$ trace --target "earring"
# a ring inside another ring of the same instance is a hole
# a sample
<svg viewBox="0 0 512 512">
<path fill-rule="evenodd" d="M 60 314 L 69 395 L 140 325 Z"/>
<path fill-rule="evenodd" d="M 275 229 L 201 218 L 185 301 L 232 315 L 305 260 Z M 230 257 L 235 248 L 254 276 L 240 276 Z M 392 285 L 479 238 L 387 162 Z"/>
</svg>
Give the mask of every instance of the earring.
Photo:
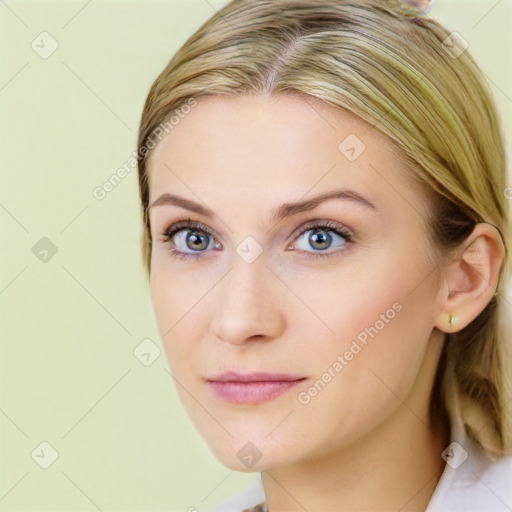
<svg viewBox="0 0 512 512">
<path fill-rule="evenodd" d="M 453 326 L 454 322 L 455 324 L 456 319 L 457 318 L 450 313 L 448 316 L 448 322 L 450 326 Z"/>
</svg>

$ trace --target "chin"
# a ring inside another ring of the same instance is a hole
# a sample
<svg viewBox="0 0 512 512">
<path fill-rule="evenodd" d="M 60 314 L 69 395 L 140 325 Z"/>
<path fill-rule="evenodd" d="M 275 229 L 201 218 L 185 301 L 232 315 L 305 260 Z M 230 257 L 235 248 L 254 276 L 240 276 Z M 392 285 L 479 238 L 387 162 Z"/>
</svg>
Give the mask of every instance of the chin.
<svg viewBox="0 0 512 512">
<path fill-rule="evenodd" d="M 211 430 L 203 438 L 214 456 L 222 465 L 232 470 L 240 472 L 255 472 L 288 465 L 297 461 L 299 454 L 295 446 L 283 444 L 281 440 L 266 435 L 252 435 L 246 428 L 246 431 L 232 437 L 223 431 L 220 437 L 211 437 Z"/>
</svg>

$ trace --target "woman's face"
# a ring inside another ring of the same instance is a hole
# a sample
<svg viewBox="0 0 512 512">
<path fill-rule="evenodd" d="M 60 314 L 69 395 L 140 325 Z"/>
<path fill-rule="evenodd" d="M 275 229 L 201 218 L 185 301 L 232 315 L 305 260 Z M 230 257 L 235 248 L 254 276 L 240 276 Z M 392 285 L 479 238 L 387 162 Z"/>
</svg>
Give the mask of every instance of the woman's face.
<svg viewBox="0 0 512 512">
<path fill-rule="evenodd" d="M 254 96 L 241 98 L 205 97 L 166 135 L 152 155 L 149 167 L 150 203 L 150 220 L 153 238 L 150 285 L 156 321 L 178 393 L 190 417 L 218 460 L 232 469 L 253 471 L 291 464 L 343 450 L 394 421 L 426 421 L 430 386 L 439 355 L 440 333 L 432 329 L 438 310 L 439 281 L 428 252 L 425 221 L 427 199 L 401 175 L 389 141 L 354 115 L 296 97 L 265 98 Z M 295 382 L 210 384 L 209 380 L 230 371 L 245 374 L 264 372 L 287 375 Z M 188 228 L 183 225 L 166 242 L 165 231 L 188 218 L 195 224 Z M 182 198 L 165 201 L 164 193 Z M 331 199 L 313 201 L 329 193 Z"/>
</svg>

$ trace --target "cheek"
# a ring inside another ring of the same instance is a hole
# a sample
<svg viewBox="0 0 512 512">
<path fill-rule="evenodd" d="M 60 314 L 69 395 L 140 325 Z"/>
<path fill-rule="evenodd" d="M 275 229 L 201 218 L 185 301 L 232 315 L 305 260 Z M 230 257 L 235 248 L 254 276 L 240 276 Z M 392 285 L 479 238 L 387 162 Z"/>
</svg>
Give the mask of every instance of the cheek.
<svg viewBox="0 0 512 512">
<path fill-rule="evenodd" d="M 404 250 L 396 250 L 396 244 L 390 244 L 378 250 L 359 255 L 339 264 L 316 268 L 301 274 L 299 278 L 291 273 L 285 279 L 300 300 L 294 302 L 294 310 L 302 313 L 294 320 L 302 324 L 302 329 L 309 325 L 325 340 L 330 340 L 337 345 L 353 338 L 376 324 L 379 331 L 387 330 L 389 325 L 398 324 L 408 316 L 402 312 L 406 310 L 411 314 L 417 314 L 424 318 L 429 315 L 428 304 L 433 302 L 435 291 L 428 279 L 431 270 L 418 252 L 410 247 Z M 418 310 L 417 306 L 422 303 L 423 307 Z"/>
<path fill-rule="evenodd" d="M 405 389 L 412 384 L 421 364 L 433 326 L 434 313 L 435 285 L 430 267 L 417 252 L 409 247 L 409 251 L 383 250 L 370 261 L 363 259 L 349 268 L 340 267 L 335 271 L 316 272 L 297 281 L 294 290 L 310 311 L 300 304 L 295 307 L 295 316 L 289 320 L 295 332 L 295 337 L 301 344 L 300 352 L 304 361 L 309 361 L 317 376 L 327 371 L 342 356 L 347 369 L 339 372 L 338 382 L 347 379 L 342 386 L 358 394 L 371 393 L 371 388 L 378 380 L 371 370 L 393 389 Z"/>
<path fill-rule="evenodd" d="M 349 288 L 331 295 L 331 301 L 326 303 L 327 309 L 321 307 L 317 310 L 324 313 L 323 320 L 336 332 L 335 337 L 318 322 L 304 320 L 297 327 L 297 335 L 301 341 L 301 346 L 296 348 L 297 357 L 302 363 L 301 367 L 310 370 L 310 386 L 301 397 L 297 397 L 295 421 L 290 427 L 298 437 L 303 430 L 323 432 L 319 443 L 326 442 L 326 450 L 333 439 L 338 439 L 340 443 L 347 443 L 355 440 L 376 426 L 392 413 L 411 392 L 423 363 L 432 327 L 427 296 L 428 292 L 423 289 L 409 295 L 411 288 L 407 280 L 383 280 L 378 287 L 375 283 L 371 288 L 355 290 Z M 333 307 L 328 305 L 333 303 L 332 296 L 337 298 Z M 361 277 L 361 283 L 369 284 Z M 311 343 L 306 343 L 306 338 L 310 338 Z"/>
<path fill-rule="evenodd" d="M 182 274 L 174 272 L 162 271 L 159 264 L 152 268 L 150 283 L 150 293 L 152 305 L 157 326 L 166 355 L 171 373 L 180 372 L 180 366 L 189 362 L 197 349 L 196 342 L 201 335 L 194 324 L 189 320 L 193 317 L 194 310 L 200 307 L 200 302 L 207 290 L 204 283 L 200 285 Z"/>
</svg>

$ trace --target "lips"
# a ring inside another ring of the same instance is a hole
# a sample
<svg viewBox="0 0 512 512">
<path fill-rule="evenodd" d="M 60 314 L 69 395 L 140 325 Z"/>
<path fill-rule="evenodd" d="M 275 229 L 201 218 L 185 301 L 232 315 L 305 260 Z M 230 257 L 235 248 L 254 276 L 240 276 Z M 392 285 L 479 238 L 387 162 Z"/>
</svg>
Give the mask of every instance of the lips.
<svg viewBox="0 0 512 512">
<path fill-rule="evenodd" d="M 285 382 L 300 380 L 304 379 L 305 377 L 298 375 L 279 373 L 258 372 L 246 373 L 241 373 L 230 371 L 207 379 L 208 381 L 227 382 Z"/>
<path fill-rule="evenodd" d="M 242 374 L 235 372 L 229 372 L 213 377 L 207 380 L 208 386 L 215 398 L 234 404 L 256 404 L 266 402 L 274 399 L 281 395 L 301 382 L 305 377 L 295 375 L 279 373 L 255 372 Z"/>
</svg>

